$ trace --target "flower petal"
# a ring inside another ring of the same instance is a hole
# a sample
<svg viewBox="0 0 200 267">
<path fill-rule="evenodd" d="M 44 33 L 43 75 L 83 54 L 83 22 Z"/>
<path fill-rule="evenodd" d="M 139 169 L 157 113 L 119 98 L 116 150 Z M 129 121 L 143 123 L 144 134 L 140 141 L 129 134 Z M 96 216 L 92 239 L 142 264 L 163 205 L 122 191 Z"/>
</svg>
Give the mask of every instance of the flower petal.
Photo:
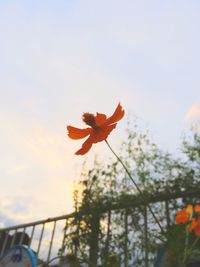
<svg viewBox="0 0 200 267">
<path fill-rule="evenodd" d="M 119 103 L 117 107 L 112 116 L 107 119 L 105 123 L 105 125 L 107 125 L 115 123 L 122 119 L 125 113 L 123 109 L 122 108 L 121 104 Z"/>
<path fill-rule="evenodd" d="M 185 223 L 187 223 L 189 221 L 190 215 L 186 210 L 181 210 L 177 212 L 176 219 L 176 224 Z"/>
<path fill-rule="evenodd" d="M 194 210 L 196 213 L 200 213 L 200 204 L 196 204 L 194 208 Z"/>
<path fill-rule="evenodd" d="M 96 125 L 99 126 L 100 126 L 105 123 L 107 116 L 106 115 L 101 113 L 97 113 L 97 115 L 95 117 Z"/>
<path fill-rule="evenodd" d="M 111 125 L 110 125 L 102 127 L 101 127 L 92 133 L 91 136 L 93 140 L 93 143 L 102 142 L 100 141 L 106 140 L 108 136 L 111 132 L 116 126 L 117 125 L 116 123 Z"/>
<path fill-rule="evenodd" d="M 196 236 L 200 236 L 200 221 L 198 218 L 197 220 L 197 224 L 195 228 L 194 227 L 194 232 Z"/>
<path fill-rule="evenodd" d="M 91 128 L 80 129 L 72 126 L 67 126 L 68 134 L 68 136 L 72 139 L 80 139 L 84 138 L 90 134 L 92 130 Z"/>
<path fill-rule="evenodd" d="M 75 155 L 83 155 L 87 153 L 90 149 L 91 148 L 93 143 L 92 140 L 91 135 L 83 144 L 81 148 L 82 149 L 80 149 L 77 151 L 76 151 Z"/>
<path fill-rule="evenodd" d="M 188 225 L 187 229 L 190 233 L 191 232 L 197 227 L 197 220 L 193 218 L 190 224 Z"/>
<path fill-rule="evenodd" d="M 190 204 L 188 204 L 186 208 L 186 213 L 187 211 L 190 215 L 193 211 L 193 206 Z"/>
</svg>

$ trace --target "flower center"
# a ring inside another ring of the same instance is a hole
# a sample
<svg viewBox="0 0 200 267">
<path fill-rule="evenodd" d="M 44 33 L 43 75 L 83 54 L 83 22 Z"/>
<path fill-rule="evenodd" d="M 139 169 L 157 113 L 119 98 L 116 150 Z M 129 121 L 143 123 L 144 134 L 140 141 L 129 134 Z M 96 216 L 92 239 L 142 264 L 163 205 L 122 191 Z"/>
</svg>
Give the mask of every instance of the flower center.
<svg viewBox="0 0 200 267">
<path fill-rule="evenodd" d="M 82 117 L 83 121 L 88 125 L 92 127 L 94 129 L 95 129 L 99 126 L 96 125 L 95 116 L 93 114 L 89 113 L 84 113 Z"/>
</svg>

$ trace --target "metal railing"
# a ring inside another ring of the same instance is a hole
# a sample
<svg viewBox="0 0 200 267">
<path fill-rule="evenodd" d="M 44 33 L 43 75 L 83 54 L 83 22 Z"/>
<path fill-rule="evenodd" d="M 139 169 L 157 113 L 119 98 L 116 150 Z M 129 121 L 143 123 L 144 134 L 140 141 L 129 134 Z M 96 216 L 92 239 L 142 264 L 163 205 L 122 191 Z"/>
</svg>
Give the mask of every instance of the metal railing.
<svg viewBox="0 0 200 267">
<path fill-rule="evenodd" d="M 120 265 L 125 267 L 130 266 L 130 253 L 132 253 L 132 263 L 136 260 L 137 255 L 142 255 L 143 263 L 140 265 L 147 267 L 152 266 L 151 259 L 152 254 L 149 250 L 149 233 L 152 228 L 156 230 L 155 222 L 148 211 L 147 202 L 156 211 L 158 215 L 164 214 L 165 220 L 160 222 L 166 229 L 171 224 L 172 210 L 171 201 L 178 201 L 180 205 L 181 200 L 193 197 L 200 198 L 200 188 L 196 188 L 186 192 L 166 192 L 147 197 L 146 200 L 128 195 L 127 199 L 120 199 L 108 205 L 100 205 L 94 209 L 87 210 L 86 215 L 92 215 L 91 225 L 90 240 L 87 245 L 88 260 L 92 263 L 95 267 L 99 261 L 101 264 L 100 253 L 106 259 L 110 253 L 115 252 L 122 256 Z M 0 229 L 0 257 L 4 254 L 7 249 L 15 244 L 25 244 L 31 248 L 35 253 L 39 261 L 47 263 L 58 255 L 59 250 L 59 256 L 66 255 L 66 237 L 70 230 L 70 222 L 78 213 L 71 213 L 71 214 L 55 217 L 24 224 Z M 142 238 L 144 247 L 140 251 L 134 242 L 139 232 Z M 118 235 L 122 237 L 117 244 L 113 242 L 113 237 Z M 85 214 L 83 210 L 79 214 L 80 221 Z M 100 238 L 99 232 L 104 233 L 103 239 Z M 136 218 L 134 214 L 141 214 Z M 117 247 L 113 249 L 113 244 Z"/>
<path fill-rule="evenodd" d="M 70 218 L 73 218 L 74 214 L 72 214 L 55 217 L 24 224 L 14 226 L 0 229 L 0 257 L 3 256 L 7 249 L 11 248 L 16 244 L 24 244 L 32 248 L 36 255 L 39 260 L 43 262 L 49 262 L 53 258 L 57 256 L 59 250 L 62 257 L 62 252 L 65 252 L 61 249 L 64 245 L 64 239 L 65 235 L 64 230 L 67 223 Z"/>
</svg>

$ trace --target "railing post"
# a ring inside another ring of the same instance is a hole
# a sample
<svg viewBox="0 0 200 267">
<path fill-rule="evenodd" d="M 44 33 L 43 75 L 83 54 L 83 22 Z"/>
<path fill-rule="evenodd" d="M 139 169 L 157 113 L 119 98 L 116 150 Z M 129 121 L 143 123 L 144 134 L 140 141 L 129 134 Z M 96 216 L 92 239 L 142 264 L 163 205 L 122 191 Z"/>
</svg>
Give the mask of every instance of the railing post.
<svg viewBox="0 0 200 267">
<path fill-rule="evenodd" d="M 10 248 L 12 248 L 15 242 L 17 232 L 17 228 L 16 227 L 14 234 L 11 239 L 11 243 Z"/>
<path fill-rule="evenodd" d="M 40 235 L 39 241 L 36 254 L 38 258 L 39 255 L 41 244 L 43 236 L 45 225 L 45 223 L 43 223 L 42 228 Z"/>
<path fill-rule="evenodd" d="M 66 246 L 65 242 L 67 229 L 68 224 L 68 220 L 66 218 L 66 221 L 64 229 L 63 238 L 62 242 L 62 246 L 60 250 L 60 256 L 62 257 L 65 251 L 65 246 Z"/>
<path fill-rule="evenodd" d="M 32 243 L 33 238 L 35 230 L 35 225 L 33 225 L 32 228 L 31 234 L 28 246 L 30 247 Z"/>
<path fill-rule="evenodd" d="M 128 211 L 129 210 L 125 209 L 125 216 L 124 220 L 125 218 L 124 224 L 125 222 L 125 228 L 124 235 L 125 233 L 124 244 L 124 267 L 127 267 L 128 265 L 128 249 L 127 251 L 128 243 Z"/>
<path fill-rule="evenodd" d="M 111 210 L 108 211 L 107 227 L 106 239 L 104 253 L 104 257 L 105 259 L 104 260 L 106 264 L 108 259 L 109 254 L 109 250 L 110 238 L 110 233 L 111 217 Z"/>
<path fill-rule="evenodd" d="M 52 247 L 53 243 L 54 236 L 56 227 L 56 221 L 54 221 L 53 225 L 53 229 L 50 242 L 48 254 L 47 258 L 47 262 L 49 262 L 51 254 Z"/>
<path fill-rule="evenodd" d="M 94 212 L 91 215 L 91 231 L 89 245 L 89 261 L 91 265 L 91 267 L 96 266 L 97 266 L 98 254 L 98 245 L 99 233 L 100 221 L 100 217 L 98 213 Z"/>
<path fill-rule="evenodd" d="M 9 240 L 9 230 L 8 232 L 4 231 L 3 230 L 0 234 L 1 241 L 2 243 L 0 245 L 1 249 L 0 253 L 0 257 L 2 257 L 6 249 L 6 247 L 10 247 L 10 244 L 11 240 Z"/>
<path fill-rule="evenodd" d="M 167 223 L 167 228 L 171 227 L 170 226 L 170 218 L 169 207 L 169 203 L 166 199 L 165 204 L 166 217 Z"/>
<path fill-rule="evenodd" d="M 149 264 L 148 263 L 149 259 L 148 261 L 148 219 L 147 206 L 144 206 L 144 237 L 145 253 L 145 267 L 148 267 Z"/>
</svg>

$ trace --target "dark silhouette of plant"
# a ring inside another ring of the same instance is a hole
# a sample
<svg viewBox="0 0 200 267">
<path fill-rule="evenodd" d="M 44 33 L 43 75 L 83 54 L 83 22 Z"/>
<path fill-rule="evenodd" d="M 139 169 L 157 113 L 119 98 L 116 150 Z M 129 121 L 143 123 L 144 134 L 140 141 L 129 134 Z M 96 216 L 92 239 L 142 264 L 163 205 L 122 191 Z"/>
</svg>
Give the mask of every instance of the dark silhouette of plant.
<svg viewBox="0 0 200 267">
<path fill-rule="evenodd" d="M 159 230 L 146 204 L 150 203 L 153 210 L 162 226 L 166 231 L 174 222 L 174 218 L 176 213 L 179 208 L 184 206 L 188 203 L 195 203 L 200 201 L 193 193 L 200 188 L 200 135 L 196 127 L 193 131 L 191 137 L 184 137 L 181 149 L 182 153 L 178 158 L 171 154 L 160 149 L 150 138 L 149 132 L 140 130 L 135 124 L 132 130 L 128 125 L 126 140 L 122 144 L 118 153 L 141 189 L 145 197 L 141 197 L 135 189 L 123 168 L 115 158 L 101 164 L 95 161 L 92 169 L 82 175 L 78 188 L 74 192 L 75 216 L 66 226 L 65 247 L 65 251 L 74 255 L 82 262 L 86 262 L 90 266 L 134 266 L 152 266 L 158 246 L 163 242 L 163 236 L 159 236 Z M 182 198 L 186 191 L 190 197 Z"/>
</svg>

